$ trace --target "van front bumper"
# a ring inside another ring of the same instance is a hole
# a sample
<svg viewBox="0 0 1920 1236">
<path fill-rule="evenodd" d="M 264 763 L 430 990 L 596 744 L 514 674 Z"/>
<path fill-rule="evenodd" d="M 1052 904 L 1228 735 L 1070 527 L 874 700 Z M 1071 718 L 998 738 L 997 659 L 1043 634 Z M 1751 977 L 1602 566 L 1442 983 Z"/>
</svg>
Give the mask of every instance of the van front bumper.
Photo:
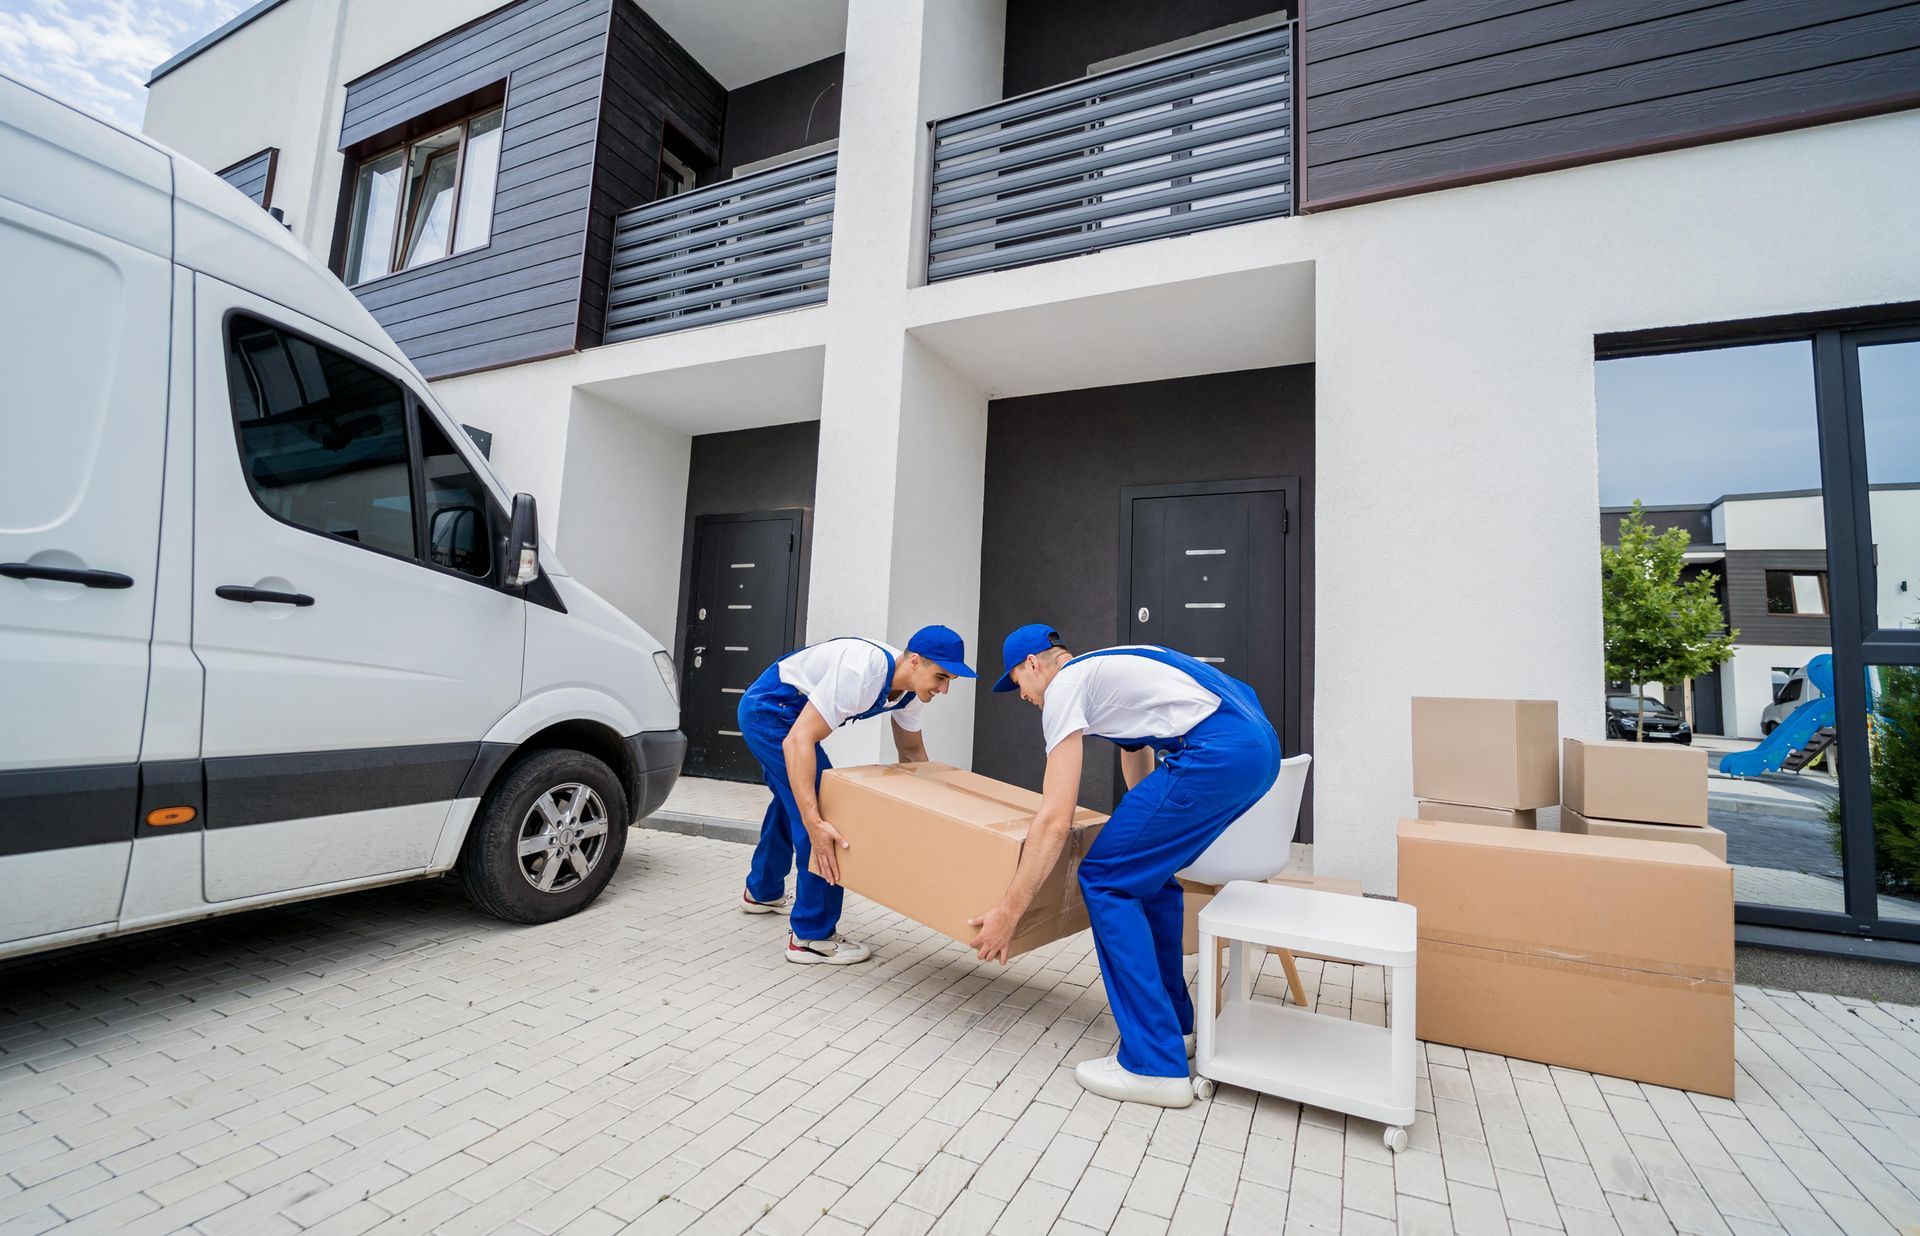
<svg viewBox="0 0 1920 1236">
<path fill-rule="evenodd" d="M 642 732 L 625 739 L 634 772 L 635 808 L 634 819 L 648 817 L 664 803 L 680 774 L 689 742 L 681 731 L 671 730 Z"/>
</svg>

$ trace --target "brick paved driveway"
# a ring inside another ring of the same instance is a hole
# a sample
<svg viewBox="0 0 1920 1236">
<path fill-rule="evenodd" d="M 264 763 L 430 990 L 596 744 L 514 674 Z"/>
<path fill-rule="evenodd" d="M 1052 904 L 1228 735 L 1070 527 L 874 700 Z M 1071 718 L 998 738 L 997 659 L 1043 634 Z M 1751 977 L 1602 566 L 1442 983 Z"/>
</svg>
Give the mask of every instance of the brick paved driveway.
<svg viewBox="0 0 1920 1236">
<path fill-rule="evenodd" d="M 240 917 L 0 966 L 0 1231 L 592 1233 L 1152 1233 L 1659 1231 L 1895 1232 L 1920 1226 L 1920 1010 L 1741 989 L 1740 1102 L 1727 1102 L 1436 1046 L 1424 1048 L 1420 1119 L 1406 1155 L 1388 1157 L 1376 1126 L 1223 1087 L 1214 1102 L 1176 1113 L 1116 1104 L 1080 1092 L 1067 1065 L 1112 1050 L 1113 1030 L 1085 936 L 1030 955 L 1003 971 L 855 897 L 845 929 L 876 944 L 877 961 L 849 969 L 789 966 L 779 958 L 784 919 L 742 917 L 733 907 L 746 852 L 722 841 L 638 831 L 616 883 L 591 911 L 559 925 L 516 929 L 476 917 L 448 885 L 410 886 Z M 1305 965 L 1321 1010 L 1382 1018 L 1378 971 Z"/>
</svg>

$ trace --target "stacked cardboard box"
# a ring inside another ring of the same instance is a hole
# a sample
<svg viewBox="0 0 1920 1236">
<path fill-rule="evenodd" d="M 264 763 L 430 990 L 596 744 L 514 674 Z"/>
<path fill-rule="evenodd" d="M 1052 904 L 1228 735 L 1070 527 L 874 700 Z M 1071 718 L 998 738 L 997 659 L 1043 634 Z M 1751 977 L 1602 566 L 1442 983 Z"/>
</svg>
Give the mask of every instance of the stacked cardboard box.
<svg viewBox="0 0 1920 1236">
<path fill-rule="evenodd" d="M 820 812 L 850 844 L 838 856 L 843 886 L 966 944 L 978 933 L 968 922 L 999 905 L 1017 868 L 1031 823 L 1042 799 L 1035 793 L 945 764 L 923 762 L 831 769 L 822 776 Z M 1108 817 L 1083 808 L 1076 809 L 1066 847 L 1020 921 L 1008 957 L 1087 929 L 1089 921 L 1077 880 L 1078 866 Z"/>
<path fill-rule="evenodd" d="M 1536 829 L 1538 809 L 1559 801 L 1557 703 L 1553 701 L 1416 697 L 1413 701 L 1413 778 L 1419 818 L 1512 828 Z"/>
<path fill-rule="evenodd" d="M 1591 744 L 1568 738 L 1564 743 L 1564 786 L 1560 827 L 1562 832 L 1696 845 L 1724 862 L 1726 855 L 1726 835 L 1708 824 L 1707 753 L 1688 747 L 1617 741 Z"/>
<path fill-rule="evenodd" d="M 1732 1098 L 1734 1078 L 1732 869 L 1695 847 L 1609 837 L 1487 828 L 1441 821 L 1411 820 L 1399 826 L 1398 897 L 1417 907 L 1419 939 L 1417 1034 L 1424 1040 Z"/>
</svg>

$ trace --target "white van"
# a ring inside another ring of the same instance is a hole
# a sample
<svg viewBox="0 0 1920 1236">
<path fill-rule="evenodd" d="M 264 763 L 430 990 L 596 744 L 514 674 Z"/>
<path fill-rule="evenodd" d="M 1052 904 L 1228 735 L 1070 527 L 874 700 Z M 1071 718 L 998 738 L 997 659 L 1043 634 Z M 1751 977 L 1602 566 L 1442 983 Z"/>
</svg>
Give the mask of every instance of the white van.
<svg viewBox="0 0 1920 1236">
<path fill-rule="evenodd" d="M 481 909 L 516 922 L 548 921 L 583 909 L 607 883 L 623 853 L 628 823 L 658 808 L 678 774 L 684 750 L 671 657 L 643 630 L 567 575 L 537 536 L 533 499 L 505 491 L 402 353 L 344 286 L 251 201 L 187 159 L 0 77 L 0 957 L 456 869 Z"/>
</svg>

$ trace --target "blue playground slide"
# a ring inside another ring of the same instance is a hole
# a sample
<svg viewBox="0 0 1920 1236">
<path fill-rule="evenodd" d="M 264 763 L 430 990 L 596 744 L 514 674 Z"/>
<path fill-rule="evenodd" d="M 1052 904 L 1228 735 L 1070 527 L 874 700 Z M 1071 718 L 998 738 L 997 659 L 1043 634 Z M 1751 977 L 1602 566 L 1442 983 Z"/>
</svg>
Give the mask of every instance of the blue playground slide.
<svg viewBox="0 0 1920 1236">
<path fill-rule="evenodd" d="M 1832 744 L 1835 734 L 1835 713 L 1831 654 L 1823 653 L 1811 659 L 1806 666 L 1807 679 L 1820 692 L 1819 696 L 1801 704 L 1757 746 L 1751 750 L 1723 755 L 1717 770 L 1728 776 L 1749 777 L 1778 770 L 1785 766 L 1796 771 Z"/>
</svg>

